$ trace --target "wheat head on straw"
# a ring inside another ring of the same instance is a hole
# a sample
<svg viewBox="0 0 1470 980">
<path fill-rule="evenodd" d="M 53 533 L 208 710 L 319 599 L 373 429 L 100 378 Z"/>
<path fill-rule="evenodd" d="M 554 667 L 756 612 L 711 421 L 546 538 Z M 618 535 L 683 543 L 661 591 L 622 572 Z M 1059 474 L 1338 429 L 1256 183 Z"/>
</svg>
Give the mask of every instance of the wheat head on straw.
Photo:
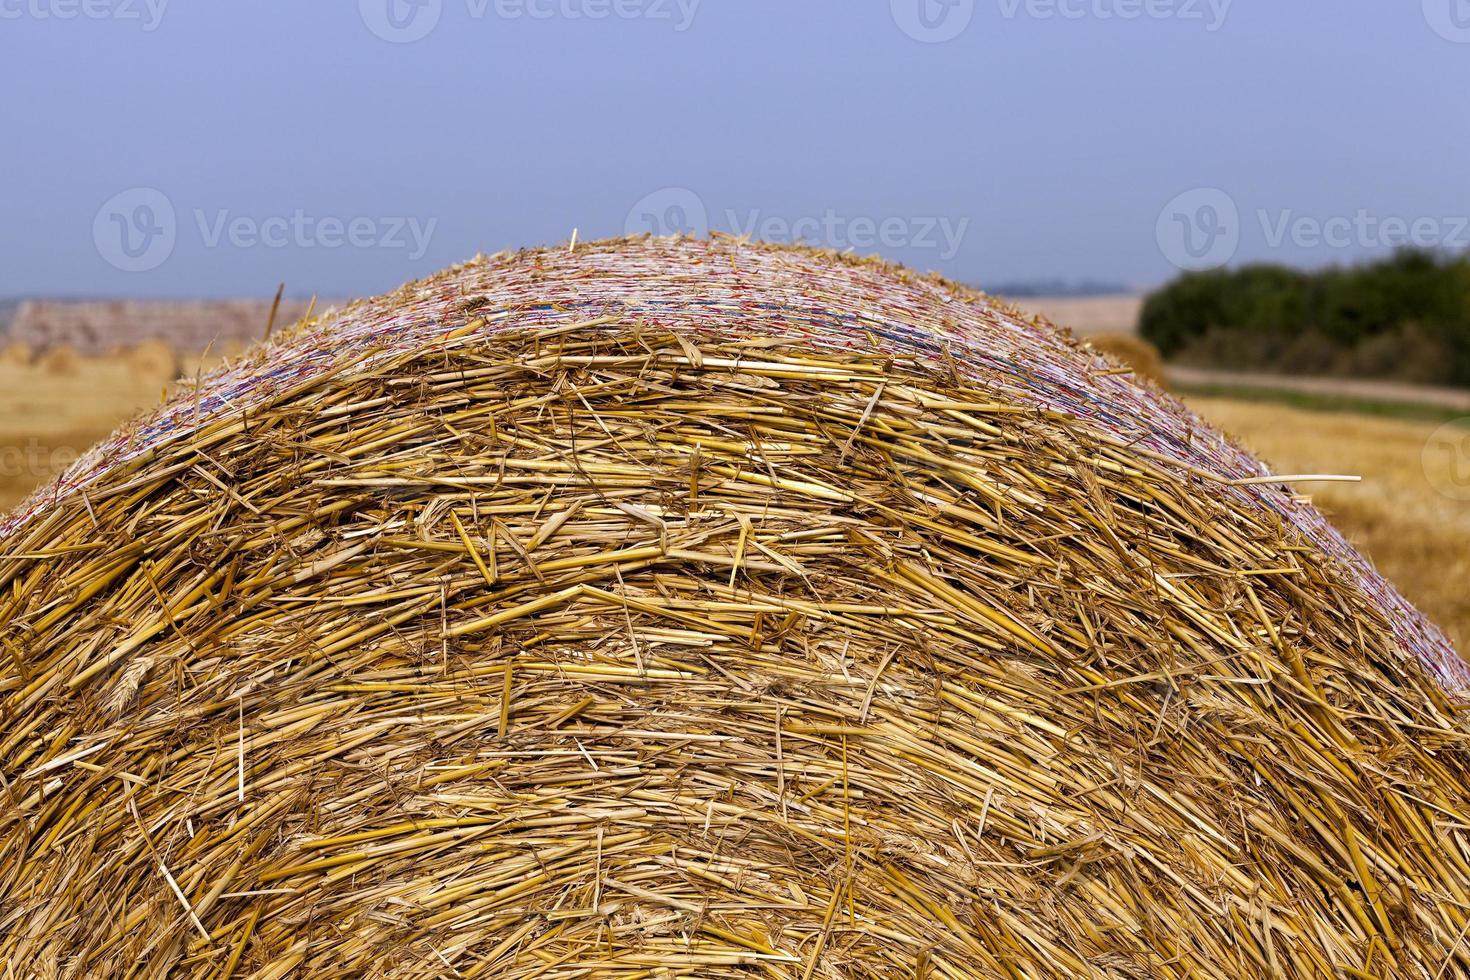
<svg viewBox="0 0 1470 980">
<path fill-rule="evenodd" d="M 493 256 L 300 324 L 102 445 L 9 518 L 0 537 L 0 965 L 12 977 L 1025 978 L 1452 977 L 1470 972 L 1470 760 L 1460 699 L 1467 671 L 1451 649 L 1295 492 L 1172 400 L 1050 328 L 958 287 L 871 261 L 739 242 L 633 239 Z"/>
</svg>

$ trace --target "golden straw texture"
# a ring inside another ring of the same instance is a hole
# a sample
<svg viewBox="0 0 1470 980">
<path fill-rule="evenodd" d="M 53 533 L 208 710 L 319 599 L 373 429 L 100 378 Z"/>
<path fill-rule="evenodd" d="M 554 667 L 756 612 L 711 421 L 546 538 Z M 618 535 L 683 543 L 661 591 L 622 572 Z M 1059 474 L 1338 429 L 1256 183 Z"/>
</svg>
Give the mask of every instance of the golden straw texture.
<svg viewBox="0 0 1470 980">
<path fill-rule="evenodd" d="M 839 350 L 765 331 L 757 308 L 693 332 L 630 316 L 485 330 L 492 311 L 452 289 L 462 270 L 423 285 L 464 312 L 429 342 L 344 360 L 231 411 L 214 411 L 30 512 L 0 544 L 0 975 L 22 977 L 504 977 L 508 978 L 1449 977 L 1470 971 L 1467 729 L 1460 710 L 1398 638 L 1396 617 L 1351 569 L 1255 498 L 1079 416 L 1023 403 L 967 372 L 864 338 Z M 308 325 L 253 355 L 256 373 L 323 333 Z M 841 268 L 841 259 L 796 251 L 790 260 Z M 634 241 L 595 249 L 663 249 Z"/>
</svg>

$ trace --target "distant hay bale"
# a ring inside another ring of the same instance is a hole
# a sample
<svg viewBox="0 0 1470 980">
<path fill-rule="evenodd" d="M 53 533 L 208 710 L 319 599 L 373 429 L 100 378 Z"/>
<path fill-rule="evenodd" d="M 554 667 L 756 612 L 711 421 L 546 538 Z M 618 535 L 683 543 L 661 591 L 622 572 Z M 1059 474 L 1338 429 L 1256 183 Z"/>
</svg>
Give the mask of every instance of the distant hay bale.
<svg viewBox="0 0 1470 980">
<path fill-rule="evenodd" d="M 158 379 L 166 382 L 174 380 L 179 374 L 179 355 L 171 345 L 159 339 L 151 339 L 133 346 L 126 351 L 125 360 L 136 377 Z"/>
<path fill-rule="evenodd" d="M 50 348 L 41 355 L 38 364 L 43 372 L 54 377 L 70 377 L 79 373 L 83 358 L 71 344 L 60 344 Z"/>
<path fill-rule="evenodd" d="M 9 329 L 9 336 L 40 350 L 61 343 L 70 343 L 86 356 L 100 356 L 111 347 L 126 347 L 158 337 L 181 351 L 201 352 L 212 339 L 217 345 L 222 338 L 240 339 L 248 343 L 262 336 L 269 317 L 272 302 L 255 300 L 59 301 L 49 300 L 21 302 Z M 288 300 L 282 303 L 276 321 L 278 325 L 293 323 L 304 315 L 309 306 L 299 301 Z"/>
<path fill-rule="evenodd" d="M 97 448 L 0 526 L 0 961 L 14 975 L 195 977 L 837 978 L 1466 976 L 1470 968 L 1470 723 L 1449 694 L 1470 688 L 1470 673 L 1447 644 L 1293 489 L 1157 390 L 1099 370 L 1094 355 L 960 287 L 871 261 L 733 242 L 639 238 L 480 259 L 283 334 Z"/>
<path fill-rule="evenodd" d="M 1161 386 L 1165 384 L 1165 371 L 1162 356 L 1153 344 L 1136 335 L 1124 334 L 1098 334 L 1086 337 L 1086 344 L 1096 350 L 1107 355 L 1132 370 L 1135 375 Z"/>
<path fill-rule="evenodd" d="M 249 347 L 247 343 L 237 338 L 225 338 L 212 348 L 210 357 L 205 361 L 219 364 L 236 364 L 241 361 Z"/>
<path fill-rule="evenodd" d="M 0 363 L 15 366 L 30 366 L 34 361 L 34 353 L 30 346 L 22 342 L 17 341 L 8 344 L 0 352 Z"/>
</svg>

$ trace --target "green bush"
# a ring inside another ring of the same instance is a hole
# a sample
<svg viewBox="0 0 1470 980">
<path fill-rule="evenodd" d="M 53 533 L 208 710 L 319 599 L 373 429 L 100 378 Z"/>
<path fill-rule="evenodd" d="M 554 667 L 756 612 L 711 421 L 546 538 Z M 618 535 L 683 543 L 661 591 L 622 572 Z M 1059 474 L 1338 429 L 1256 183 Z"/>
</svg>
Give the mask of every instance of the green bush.
<svg viewBox="0 0 1470 980">
<path fill-rule="evenodd" d="M 1139 332 L 1169 359 L 1227 369 L 1361 375 L 1470 386 L 1470 258 L 1406 249 L 1381 262 L 1309 272 L 1266 263 L 1183 275 L 1147 297 L 1140 317 Z"/>
</svg>

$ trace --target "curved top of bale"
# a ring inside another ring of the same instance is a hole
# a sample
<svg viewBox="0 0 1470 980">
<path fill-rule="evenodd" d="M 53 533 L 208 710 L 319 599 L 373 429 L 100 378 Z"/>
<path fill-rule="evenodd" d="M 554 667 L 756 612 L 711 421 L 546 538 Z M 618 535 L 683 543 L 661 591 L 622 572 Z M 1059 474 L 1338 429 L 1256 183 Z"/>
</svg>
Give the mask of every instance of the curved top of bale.
<svg viewBox="0 0 1470 980">
<path fill-rule="evenodd" d="M 1467 729 L 1438 682 L 1463 690 L 1467 670 L 1449 647 L 1311 508 L 1168 396 L 1120 377 L 1112 365 L 980 294 L 876 262 L 730 241 L 630 239 L 483 259 L 301 324 L 100 447 L 8 519 L 0 547 L 0 962 L 53 975 L 647 977 L 1404 975 L 1470 968 Z"/>
<path fill-rule="evenodd" d="M 57 481 L 0 521 L 0 538 L 103 473 L 198 429 L 205 421 L 288 396 L 327 377 L 374 370 L 380 361 L 422 349 L 449 349 L 504 329 L 564 326 L 600 319 L 698 331 L 746 330 L 753 336 L 781 337 L 825 348 L 902 352 L 931 367 L 942 366 L 979 381 L 1016 404 L 1064 412 L 1201 479 L 1205 489 L 1282 517 L 1349 572 L 1390 616 L 1400 641 L 1452 690 L 1470 690 L 1470 671 L 1441 632 L 1399 594 L 1317 510 L 1282 483 L 1261 482 L 1271 471 L 1176 400 L 1132 377 L 1116 377 L 1079 347 L 1067 331 L 968 287 L 878 260 L 791 246 L 743 243 L 719 235 L 711 240 L 639 237 L 481 257 L 379 297 L 321 313 L 255 349 L 255 358 L 207 378 L 197 395 L 184 396 L 97 447 Z"/>
</svg>

